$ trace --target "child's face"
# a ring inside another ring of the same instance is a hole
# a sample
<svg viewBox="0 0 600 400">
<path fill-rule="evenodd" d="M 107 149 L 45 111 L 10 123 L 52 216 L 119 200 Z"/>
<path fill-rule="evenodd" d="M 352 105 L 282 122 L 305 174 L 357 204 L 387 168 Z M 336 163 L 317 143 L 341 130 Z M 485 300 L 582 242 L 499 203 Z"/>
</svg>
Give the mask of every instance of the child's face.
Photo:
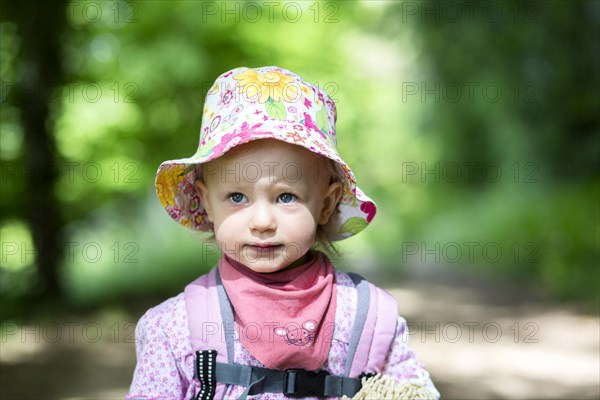
<svg viewBox="0 0 600 400">
<path fill-rule="evenodd" d="M 213 224 L 215 236 L 223 252 L 255 272 L 268 273 L 299 265 L 305 261 L 305 255 L 313 244 L 318 225 L 327 223 L 343 193 L 340 182 L 330 183 L 331 175 L 327 166 L 326 159 L 301 147 L 275 140 L 266 139 L 248 143 L 237 147 L 216 160 L 202 166 L 203 179 L 195 181 L 209 218 Z"/>
</svg>

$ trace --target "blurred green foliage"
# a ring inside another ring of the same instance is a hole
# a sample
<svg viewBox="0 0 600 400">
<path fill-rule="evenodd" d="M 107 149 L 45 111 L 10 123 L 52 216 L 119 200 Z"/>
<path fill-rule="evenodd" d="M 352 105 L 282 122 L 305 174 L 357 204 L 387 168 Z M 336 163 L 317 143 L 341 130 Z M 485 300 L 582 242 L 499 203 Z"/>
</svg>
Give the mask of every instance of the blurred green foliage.
<svg viewBox="0 0 600 400">
<path fill-rule="evenodd" d="M 61 33 L 64 84 L 45 94 L 52 111 L 51 125 L 57 148 L 55 190 L 64 224 L 65 254 L 60 270 L 67 300 L 90 304 L 106 299 L 160 290 L 179 291 L 183 284 L 212 266 L 216 256 L 211 248 L 172 222 L 157 202 L 153 187 L 154 174 L 161 161 L 193 155 L 197 145 L 203 98 L 218 74 L 239 66 L 280 65 L 325 88 L 338 104 L 338 150 L 353 169 L 363 190 L 379 204 L 378 216 L 364 233 L 340 243 L 348 265 L 367 262 L 399 272 L 408 265 L 446 263 L 538 283 L 561 299 L 582 299 L 597 308 L 599 297 L 599 178 L 599 3 L 594 1 L 567 2 L 440 2 L 420 1 L 286 2 L 270 11 L 266 3 L 222 2 L 92 2 L 72 1 L 65 8 L 67 24 Z M 2 193 L 0 202 L 3 251 L 0 292 L 3 298 L 18 298 L 39 288 L 34 255 L 22 251 L 33 247 L 25 221 L 26 210 L 21 198 L 26 175 L 31 174 L 24 161 L 22 111 L 10 88 L 12 83 L 27 79 L 27 66 L 20 62 L 20 27 L 9 19 L 0 22 L 2 84 L 1 133 Z M 498 257 L 480 251 L 489 243 L 502 251 Z"/>
</svg>

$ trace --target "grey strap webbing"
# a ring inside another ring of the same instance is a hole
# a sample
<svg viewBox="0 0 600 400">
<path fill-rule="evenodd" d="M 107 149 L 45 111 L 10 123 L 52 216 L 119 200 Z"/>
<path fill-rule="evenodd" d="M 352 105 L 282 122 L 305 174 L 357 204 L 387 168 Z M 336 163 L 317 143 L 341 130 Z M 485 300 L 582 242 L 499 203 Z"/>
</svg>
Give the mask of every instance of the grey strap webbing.
<svg viewBox="0 0 600 400">
<path fill-rule="evenodd" d="M 281 393 L 291 395 L 313 395 L 319 397 L 340 397 L 344 395 L 352 397 L 361 389 L 361 383 L 359 379 L 328 375 L 324 371 L 318 374 L 297 370 L 283 371 L 245 365 L 216 363 L 216 380 L 223 383 L 247 387 L 237 400 L 244 400 L 249 395 L 264 393 Z M 311 393 L 316 381 L 319 389 Z M 315 378 L 307 378 L 307 374 L 319 376 Z"/>
<path fill-rule="evenodd" d="M 349 376 L 350 374 L 355 355 L 358 345 L 369 310 L 370 304 L 370 292 L 369 283 L 360 275 L 353 273 L 348 273 L 356 287 L 357 295 L 357 309 L 353 326 L 346 359 L 345 375 Z"/>
<path fill-rule="evenodd" d="M 215 269 L 215 278 L 216 282 L 223 327 L 226 344 L 229 363 L 233 363 L 234 357 L 234 332 L 235 330 L 234 317 L 231 303 L 222 283 L 218 268 Z"/>
</svg>

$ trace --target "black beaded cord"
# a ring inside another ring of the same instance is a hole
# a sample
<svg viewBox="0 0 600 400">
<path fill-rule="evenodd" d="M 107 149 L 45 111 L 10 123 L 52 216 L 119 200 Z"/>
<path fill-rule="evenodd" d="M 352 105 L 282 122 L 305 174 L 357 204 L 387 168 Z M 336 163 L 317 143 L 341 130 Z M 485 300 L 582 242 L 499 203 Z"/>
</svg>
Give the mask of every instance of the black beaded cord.
<svg viewBox="0 0 600 400">
<path fill-rule="evenodd" d="M 198 400 L 210 400 L 214 399 L 216 386 L 216 378 L 215 374 L 216 370 L 216 360 L 217 350 L 204 350 L 202 351 L 196 351 L 196 375 L 201 384 L 201 389 L 198 393 L 195 399 Z"/>
</svg>

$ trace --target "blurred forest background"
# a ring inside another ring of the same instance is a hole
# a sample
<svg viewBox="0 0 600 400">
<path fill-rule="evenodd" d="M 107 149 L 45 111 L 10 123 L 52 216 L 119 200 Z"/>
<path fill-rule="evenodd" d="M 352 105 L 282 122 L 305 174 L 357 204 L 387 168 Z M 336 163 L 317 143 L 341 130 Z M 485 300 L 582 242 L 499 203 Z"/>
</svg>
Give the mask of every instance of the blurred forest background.
<svg viewBox="0 0 600 400">
<path fill-rule="evenodd" d="M 193 155 L 197 146 L 204 96 L 217 75 L 233 67 L 275 65 L 287 68 L 324 87 L 337 102 L 339 151 L 354 171 L 362 188 L 380 207 L 373 224 L 360 235 L 340 243 L 342 268 L 400 276 L 431 264 L 520 285 L 542 292 L 548 302 L 572 304 L 583 312 L 597 316 L 600 300 L 600 172 L 600 1 L 322 1 L 259 2 L 161 1 L 79 1 L 2 1 L 0 28 L 1 118 L 0 128 L 1 238 L 0 292 L 1 321 L 18 322 L 47 317 L 63 310 L 97 310 L 108 304 L 135 304 L 143 299 L 161 300 L 179 292 L 185 284 L 214 265 L 217 255 L 170 219 L 157 201 L 152 180 L 161 161 Z"/>
</svg>

